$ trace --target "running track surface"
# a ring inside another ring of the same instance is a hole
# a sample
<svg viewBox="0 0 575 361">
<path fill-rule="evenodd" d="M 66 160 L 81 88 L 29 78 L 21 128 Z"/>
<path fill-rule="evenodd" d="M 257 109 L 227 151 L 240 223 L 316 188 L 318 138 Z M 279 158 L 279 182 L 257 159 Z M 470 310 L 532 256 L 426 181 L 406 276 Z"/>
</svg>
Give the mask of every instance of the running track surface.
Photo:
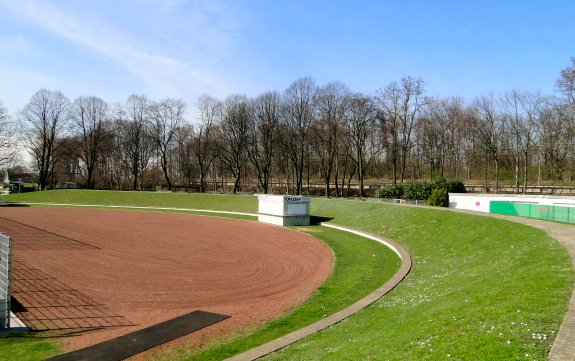
<svg viewBox="0 0 575 361">
<path fill-rule="evenodd" d="M 17 302 L 19 316 L 33 329 L 64 333 L 74 333 L 75 337 L 64 337 L 60 340 L 66 350 L 78 349 L 141 329 L 195 310 L 200 310 L 229 315 L 229 319 L 167 344 L 167 348 L 185 342 L 191 347 L 198 347 L 215 337 L 256 325 L 278 316 L 304 301 L 325 279 L 332 269 L 333 257 L 331 250 L 320 241 L 303 233 L 279 227 L 245 221 L 170 213 L 72 208 L 0 207 L 0 231 L 13 237 L 13 296 Z"/>
</svg>

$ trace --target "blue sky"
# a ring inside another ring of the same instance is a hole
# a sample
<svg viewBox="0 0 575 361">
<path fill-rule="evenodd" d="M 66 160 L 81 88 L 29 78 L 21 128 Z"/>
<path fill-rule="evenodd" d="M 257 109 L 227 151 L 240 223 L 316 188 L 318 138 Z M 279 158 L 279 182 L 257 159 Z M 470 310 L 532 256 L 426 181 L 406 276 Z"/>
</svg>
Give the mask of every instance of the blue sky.
<svg viewBox="0 0 575 361">
<path fill-rule="evenodd" d="M 570 57 L 575 56 L 575 1 L 351 1 L 247 0 L 243 1 L 125 0 L 108 1 L 24 0 L 0 0 L 0 102 L 13 113 L 23 108 L 33 94 L 41 88 L 60 90 L 72 100 L 81 95 L 96 95 L 111 103 L 125 101 L 130 94 L 144 94 L 155 100 L 172 97 L 185 99 L 189 108 L 195 108 L 197 99 L 203 92 L 221 99 L 235 92 L 255 96 L 268 90 L 283 90 L 299 77 L 310 76 L 320 84 L 335 81 L 344 82 L 351 90 L 370 94 L 403 76 L 419 76 L 426 82 L 426 94 L 432 96 L 462 96 L 469 100 L 476 96 L 518 89 L 552 94 L 561 69 L 570 65 Z"/>
</svg>

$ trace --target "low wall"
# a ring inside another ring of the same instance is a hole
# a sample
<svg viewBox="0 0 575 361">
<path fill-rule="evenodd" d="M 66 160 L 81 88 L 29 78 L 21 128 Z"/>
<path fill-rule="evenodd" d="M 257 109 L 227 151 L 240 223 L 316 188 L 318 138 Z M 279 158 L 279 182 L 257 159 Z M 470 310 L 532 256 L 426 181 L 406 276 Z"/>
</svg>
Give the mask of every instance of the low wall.
<svg viewBox="0 0 575 361">
<path fill-rule="evenodd" d="M 541 196 L 511 195 L 466 194 L 449 193 L 449 208 L 469 210 L 495 214 L 502 214 L 566 222 L 575 223 L 575 197 Z"/>
</svg>

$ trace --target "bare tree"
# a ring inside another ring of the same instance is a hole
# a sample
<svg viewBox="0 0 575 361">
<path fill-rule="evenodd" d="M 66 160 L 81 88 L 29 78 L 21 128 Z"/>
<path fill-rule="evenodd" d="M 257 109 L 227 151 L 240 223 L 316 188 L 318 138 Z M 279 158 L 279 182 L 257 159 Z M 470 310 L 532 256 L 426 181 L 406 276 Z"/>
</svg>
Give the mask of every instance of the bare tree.
<svg viewBox="0 0 575 361">
<path fill-rule="evenodd" d="M 460 161 L 463 156 L 461 152 L 461 129 L 464 115 L 463 98 L 428 98 L 425 102 L 425 106 L 417 128 L 418 147 L 424 160 L 429 163 L 430 169 L 430 177 L 432 181 L 437 169 L 441 177 L 443 177 L 447 169 L 451 169 L 452 176 L 457 176 L 457 171 Z"/>
<path fill-rule="evenodd" d="M 445 156 L 443 152 L 444 140 L 443 125 L 446 118 L 444 114 L 439 100 L 435 99 L 428 99 L 427 104 L 423 112 L 417 127 L 416 128 L 416 136 L 417 140 L 416 145 L 420 164 L 428 163 L 430 179 L 432 180 L 438 167 L 440 170 L 440 174 L 443 175 L 443 170 L 445 162 Z"/>
<path fill-rule="evenodd" d="M 402 184 L 405 177 L 406 165 L 407 160 L 412 144 L 412 133 L 414 126 L 423 104 L 424 83 L 421 78 L 414 78 L 409 76 L 401 79 L 401 84 L 393 82 L 383 89 L 377 92 L 377 97 L 381 108 L 381 112 L 380 116 L 382 121 L 385 135 L 389 139 L 386 143 L 388 146 L 388 153 L 391 157 L 392 173 L 394 183 L 396 183 L 397 177 L 397 169 L 400 168 L 400 178 Z"/>
<path fill-rule="evenodd" d="M 556 83 L 557 88 L 565 98 L 565 104 L 557 104 L 558 113 L 562 119 L 565 128 L 564 129 L 567 133 L 567 139 L 564 145 L 564 149 L 569 151 L 571 154 L 572 169 L 571 178 L 574 179 L 575 169 L 575 144 L 573 143 L 575 123 L 575 57 L 571 57 L 571 66 L 565 68 L 561 71 L 560 76 Z"/>
<path fill-rule="evenodd" d="M 175 137 L 176 131 L 183 120 L 185 109 L 185 103 L 181 100 L 168 98 L 154 104 L 150 108 L 150 113 L 151 123 L 150 127 L 152 140 L 158 153 L 161 166 L 169 189 L 172 190 L 172 177 L 170 169 L 171 163 L 169 157 L 172 150 L 175 144 Z"/>
<path fill-rule="evenodd" d="M 325 196 L 330 197 L 330 185 L 333 171 L 338 150 L 338 143 L 343 140 L 342 133 L 344 122 L 345 100 L 349 92 L 345 85 L 338 83 L 330 83 L 325 86 L 318 89 L 314 97 L 314 120 L 311 127 L 312 133 L 311 143 L 318 162 L 320 172 L 325 183 Z"/>
<path fill-rule="evenodd" d="M 125 141 L 120 130 L 124 125 L 124 120 L 118 118 L 106 122 L 104 129 L 106 144 L 100 151 L 102 157 L 96 166 L 97 168 L 96 172 L 99 176 L 100 186 L 105 188 L 116 189 L 131 189 L 133 184 L 130 178 L 130 171 L 129 162 L 126 161 L 127 157 L 123 148 Z"/>
<path fill-rule="evenodd" d="M 21 132 L 24 141 L 24 145 L 30 155 L 34 158 L 38 172 L 38 182 L 41 190 L 45 190 L 49 184 L 50 177 L 52 176 L 58 159 L 59 149 L 64 145 L 60 138 L 63 135 L 68 119 L 69 100 L 59 91 L 53 91 L 42 89 L 33 95 L 31 99 L 22 112 L 20 120 Z"/>
<path fill-rule="evenodd" d="M 129 169 L 131 176 L 131 190 L 137 190 L 141 189 L 143 172 L 147 167 L 154 151 L 149 133 L 150 111 L 151 103 L 145 95 L 131 95 L 124 106 L 119 111 L 119 119 L 117 123 L 118 129 L 118 144 L 123 153 L 122 159 Z"/>
<path fill-rule="evenodd" d="M 277 149 L 277 133 L 279 125 L 280 110 L 281 102 L 279 93 L 275 92 L 267 92 L 259 96 L 252 102 L 253 121 L 249 128 L 247 149 L 249 158 L 256 171 L 259 184 L 262 187 L 264 194 L 268 194 L 271 174 L 271 168 L 274 155 Z"/>
<path fill-rule="evenodd" d="M 575 124 L 573 124 L 573 112 L 569 104 L 556 99 L 547 99 L 539 113 L 539 117 L 537 121 L 537 135 L 539 143 L 538 145 L 544 166 L 548 173 L 549 178 L 556 180 L 562 180 L 566 170 L 569 153 L 573 151 L 575 135 Z M 539 178 L 542 176 L 540 172 Z"/>
<path fill-rule="evenodd" d="M 8 110 L 2 106 L 2 104 L 0 101 L 0 166 L 4 166 L 11 163 L 15 157 L 17 152 L 17 148 L 15 140 L 14 130 L 14 126 L 8 113 Z"/>
<path fill-rule="evenodd" d="M 380 127 L 378 123 L 378 114 L 376 106 L 371 98 L 361 94 L 354 94 L 349 99 L 347 104 L 346 119 L 346 127 L 348 131 L 350 146 L 348 156 L 356 166 L 360 190 L 360 196 L 365 196 L 364 189 L 364 180 L 365 174 L 369 166 L 377 157 L 381 150 L 381 138 Z"/>
<path fill-rule="evenodd" d="M 521 100 L 522 96 L 520 92 L 516 90 L 512 90 L 504 95 L 501 100 L 504 113 L 502 116 L 507 119 L 513 140 L 511 139 L 514 165 L 514 175 L 516 192 L 519 193 L 520 174 L 520 170 L 522 134 L 524 119 L 521 109 Z"/>
<path fill-rule="evenodd" d="M 486 158 L 486 169 L 485 176 L 487 180 L 487 156 L 493 159 L 495 167 L 495 182 L 496 180 L 495 190 L 496 194 L 499 191 L 501 154 L 502 143 L 504 139 L 504 132 L 506 131 L 503 119 L 497 108 L 493 95 L 480 97 L 475 99 L 474 105 L 478 119 L 476 131 L 478 136 L 481 140 L 484 147 Z"/>
<path fill-rule="evenodd" d="M 556 85 L 558 89 L 568 100 L 571 104 L 575 106 L 575 57 L 572 57 L 571 60 L 572 65 L 561 70 L 560 77 L 557 81 Z"/>
<path fill-rule="evenodd" d="M 240 190 L 240 184 L 241 176 L 247 161 L 247 146 L 250 117 L 249 103 L 247 98 L 243 95 L 232 95 L 225 99 L 223 106 L 223 116 L 220 125 L 220 158 L 226 169 L 231 173 L 234 178 L 233 194 Z"/>
<path fill-rule="evenodd" d="M 313 98 L 316 91 L 316 85 L 312 78 L 306 77 L 297 80 L 288 87 L 284 93 L 283 101 L 282 122 L 283 136 L 281 142 L 287 156 L 293 165 L 296 186 L 295 193 L 300 195 L 302 191 L 304 164 L 309 157 L 307 153 L 309 148 L 308 141 L 311 125 L 313 118 Z"/>
<path fill-rule="evenodd" d="M 217 100 L 206 95 L 202 95 L 199 100 L 200 122 L 194 129 L 193 140 L 192 145 L 196 160 L 198 164 L 198 169 L 200 177 L 200 192 L 205 192 L 205 179 L 212 164 L 217 157 L 218 153 L 216 144 L 217 132 L 217 126 L 222 116 L 222 104 Z"/>
<path fill-rule="evenodd" d="M 336 196 L 349 196 L 350 192 L 350 183 L 356 173 L 357 167 L 355 163 L 351 161 L 349 155 L 352 151 L 352 146 L 350 140 L 350 136 L 347 125 L 341 131 L 340 140 L 337 145 L 334 174 L 334 181 Z M 339 183 L 338 179 L 341 179 L 341 183 Z M 347 99 L 345 105 L 347 108 Z M 347 188 L 345 186 L 347 180 Z"/>
<path fill-rule="evenodd" d="M 520 190 L 520 178 L 522 178 L 522 192 L 525 193 L 528 182 L 532 153 L 534 149 L 536 125 L 539 121 L 541 112 L 545 107 L 545 99 L 538 93 L 523 92 L 518 90 L 512 90 L 504 95 L 502 99 L 504 115 L 508 120 L 512 138 L 512 148 L 514 156 L 515 173 L 515 185 L 518 194 Z"/>
<path fill-rule="evenodd" d="M 94 188 L 94 172 L 98 163 L 102 156 L 106 143 L 110 143 L 105 127 L 106 122 L 109 116 L 109 108 L 105 101 L 96 97 L 80 97 L 72 104 L 70 113 L 73 124 L 74 131 L 78 138 L 79 142 L 79 147 L 77 147 L 75 153 L 81 159 L 85 166 L 86 170 L 86 187 L 90 189 Z"/>
<path fill-rule="evenodd" d="M 174 139 L 177 156 L 176 166 L 177 170 L 176 173 L 179 178 L 185 179 L 188 184 L 191 184 L 194 178 L 196 160 L 193 151 L 193 128 L 191 124 L 185 123 L 177 127 L 174 135 Z"/>
</svg>

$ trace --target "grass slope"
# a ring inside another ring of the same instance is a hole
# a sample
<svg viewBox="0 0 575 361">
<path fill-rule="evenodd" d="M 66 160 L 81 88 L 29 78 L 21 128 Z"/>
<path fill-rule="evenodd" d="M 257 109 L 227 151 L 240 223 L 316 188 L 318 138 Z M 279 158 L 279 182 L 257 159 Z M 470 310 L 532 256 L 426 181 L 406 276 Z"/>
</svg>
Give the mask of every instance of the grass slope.
<svg viewBox="0 0 575 361">
<path fill-rule="evenodd" d="M 108 205 L 143 206 L 157 207 L 190 208 L 212 210 L 246 212 L 257 212 L 257 198 L 253 196 L 235 196 L 177 193 L 143 192 L 102 191 L 96 190 L 90 191 L 84 190 L 52 190 L 54 191 L 34 192 L 2 196 L 6 202 L 45 202 L 79 204 Z"/>
<path fill-rule="evenodd" d="M 334 218 L 335 223 L 355 227 L 393 239 L 403 244 L 413 257 L 413 270 L 404 282 L 381 300 L 353 317 L 281 351 L 271 355 L 270 359 L 368 359 L 401 360 L 470 359 L 493 360 L 524 359 L 545 359 L 567 308 L 575 277 L 572 265 L 565 250 L 543 232 L 526 226 L 501 220 L 439 210 L 355 201 L 314 199 L 311 210 L 314 215 Z M 173 195 L 182 197 L 181 202 L 189 202 L 191 208 L 209 208 L 203 204 L 214 202 L 213 209 L 238 206 L 239 210 L 254 212 L 257 205 L 255 197 L 227 197 L 203 195 Z M 68 198 L 82 198 L 81 193 L 70 192 Z M 124 202 L 136 202 L 129 195 Z M 160 196 L 154 202 L 163 203 Z M 42 197 L 35 194 L 27 197 Z M 141 200 L 147 205 L 150 200 Z"/>
<path fill-rule="evenodd" d="M 565 250 L 541 231 L 522 225 L 495 219 L 437 210 L 358 202 L 327 201 L 314 199 L 314 212 L 323 216 L 332 217 L 339 223 L 353 226 L 394 239 L 405 245 L 413 258 L 414 267 L 407 279 L 388 295 L 361 313 L 323 332 L 270 356 L 269 359 L 288 359 L 293 360 L 328 359 L 437 360 L 480 360 L 545 359 L 567 308 L 572 289 L 574 274 L 570 260 Z"/>
</svg>

